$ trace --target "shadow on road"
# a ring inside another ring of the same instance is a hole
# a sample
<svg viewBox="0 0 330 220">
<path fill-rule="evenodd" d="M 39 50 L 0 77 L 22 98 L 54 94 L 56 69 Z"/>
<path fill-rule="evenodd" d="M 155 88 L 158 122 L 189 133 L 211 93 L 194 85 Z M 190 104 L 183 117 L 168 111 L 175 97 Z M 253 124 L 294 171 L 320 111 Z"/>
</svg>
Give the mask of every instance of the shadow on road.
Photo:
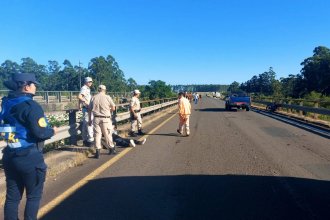
<svg viewBox="0 0 330 220">
<path fill-rule="evenodd" d="M 141 219 L 145 220 L 176 219 L 266 219 L 329 219 L 330 213 L 330 181 L 325 181 L 297 178 L 262 176 L 230 175 L 180 175 L 178 176 L 139 176 L 104 178 L 91 181 L 57 206 L 41 219 L 81 220 L 102 219 Z"/>
<path fill-rule="evenodd" d="M 205 108 L 203 109 L 195 109 L 195 111 L 206 112 L 224 112 L 228 111 L 224 108 Z"/>
<path fill-rule="evenodd" d="M 181 135 L 177 133 L 153 133 L 151 134 L 147 134 L 150 136 L 175 136 L 176 137 Z"/>
</svg>

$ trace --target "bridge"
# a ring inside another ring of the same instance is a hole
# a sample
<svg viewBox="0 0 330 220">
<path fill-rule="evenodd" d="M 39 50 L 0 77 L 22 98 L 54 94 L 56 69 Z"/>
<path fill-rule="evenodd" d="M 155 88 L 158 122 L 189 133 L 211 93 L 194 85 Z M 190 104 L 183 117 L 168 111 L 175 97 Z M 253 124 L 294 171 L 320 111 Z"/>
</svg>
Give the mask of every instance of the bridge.
<svg viewBox="0 0 330 220">
<path fill-rule="evenodd" d="M 47 180 L 39 215 L 40 219 L 327 219 L 330 215 L 330 152 L 329 129 L 307 124 L 301 121 L 293 123 L 289 119 L 283 120 L 284 116 L 266 113 L 257 108 L 250 112 L 240 111 L 226 111 L 223 100 L 203 97 L 199 104 L 192 104 L 191 133 L 190 137 L 184 137 L 176 133 L 178 122 L 175 105 L 161 111 L 149 116 L 150 121 L 145 128 L 147 141 L 145 145 L 134 148 L 121 148 L 119 154 L 112 156 L 102 154 L 100 160 L 86 159 L 82 165 L 67 170 L 54 178 Z M 323 130 L 318 132 L 312 128 Z"/>
</svg>

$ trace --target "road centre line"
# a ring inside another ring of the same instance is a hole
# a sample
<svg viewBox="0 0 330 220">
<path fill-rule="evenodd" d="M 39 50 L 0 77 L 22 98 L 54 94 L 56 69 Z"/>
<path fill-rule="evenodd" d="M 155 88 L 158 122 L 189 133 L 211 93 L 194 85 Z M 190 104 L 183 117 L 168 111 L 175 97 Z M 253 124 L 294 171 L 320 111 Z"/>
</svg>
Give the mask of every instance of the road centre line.
<svg viewBox="0 0 330 220">
<path fill-rule="evenodd" d="M 83 186 L 100 174 L 112 165 L 134 148 L 125 148 L 125 149 L 103 164 L 95 170 L 80 180 L 64 192 L 45 205 L 39 210 L 38 215 L 38 219 L 41 218 L 62 202 L 76 191 Z M 173 113 L 173 115 L 161 123 L 149 132 L 147 132 L 151 134 L 153 133 L 165 124 L 174 117 L 177 115 Z M 147 134 L 140 139 L 150 136 Z"/>
</svg>

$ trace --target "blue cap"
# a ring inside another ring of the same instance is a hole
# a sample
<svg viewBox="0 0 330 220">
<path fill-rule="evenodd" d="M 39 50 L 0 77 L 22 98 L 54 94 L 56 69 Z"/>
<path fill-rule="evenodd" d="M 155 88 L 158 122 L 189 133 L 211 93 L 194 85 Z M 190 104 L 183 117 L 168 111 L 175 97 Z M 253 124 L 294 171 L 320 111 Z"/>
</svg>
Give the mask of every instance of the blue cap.
<svg viewBox="0 0 330 220">
<path fill-rule="evenodd" d="M 40 84 L 36 79 L 35 74 L 23 73 L 19 74 L 15 74 L 13 77 L 13 80 L 17 82 L 25 82 L 23 81 L 29 82 L 33 82 L 35 84 Z"/>
</svg>

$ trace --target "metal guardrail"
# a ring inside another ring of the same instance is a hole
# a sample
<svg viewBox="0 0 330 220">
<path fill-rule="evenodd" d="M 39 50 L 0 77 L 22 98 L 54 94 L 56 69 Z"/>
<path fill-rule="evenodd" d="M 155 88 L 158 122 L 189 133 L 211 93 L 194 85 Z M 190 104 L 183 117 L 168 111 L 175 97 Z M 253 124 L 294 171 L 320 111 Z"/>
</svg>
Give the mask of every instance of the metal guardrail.
<svg viewBox="0 0 330 220">
<path fill-rule="evenodd" d="M 63 111 L 64 114 L 64 112 L 69 113 L 69 125 L 67 126 L 63 126 L 59 127 L 57 134 L 52 137 L 52 138 L 45 141 L 45 144 L 49 144 L 68 138 L 70 138 L 70 143 L 76 146 L 77 142 L 77 136 L 81 133 L 79 129 L 80 123 L 76 123 L 76 113 L 79 111 L 76 109 L 70 109 L 72 110 Z M 154 105 L 142 108 L 140 113 L 143 115 L 172 106 L 177 104 L 177 98 L 174 98 L 170 99 L 162 99 L 145 101 L 141 102 L 143 106 L 143 103 L 154 103 Z M 131 117 L 129 111 L 121 113 L 118 113 L 116 117 L 117 122 L 119 122 L 127 120 Z M 6 146 L 6 142 L 2 141 L 0 141 L 0 158 L 2 158 L 2 149 Z M 118 107 L 122 107 L 130 104 L 128 103 L 124 104 L 120 104 L 116 106 Z M 156 104 L 156 102 L 158 103 L 160 104 Z"/>
<path fill-rule="evenodd" d="M 322 108 L 318 108 L 305 106 L 297 105 L 287 104 L 283 104 L 279 103 L 282 108 L 291 109 L 291 110 L 293 109 L 302 112 L 308 112 L 318 114 L 326 115 L 330 115 L 330 109 Z M 273 103 L 273 102 L 264 101 L 258 100 L 253 100 L 252 102 L 258 103 L 260 104 L 267 105 Z"/>
<path fill-rule="evenodd" d="M 252 110 L 258 113 L 272 118 L 286 123 L 303 129 L 308 131 L 322 136 L 328 138 L 330 138 L 330 129 L 326 127 L 321 126 L 318 124 L 308 123 L 310 122 L 301 119 L 290 117 L 289 117 L 286 115 L 279 113 L 269 112 L 269 111 L 256 108 L 252 108 Z"/>
<path fill-rule="evenodd" d="M 34 101 L 35 100 L 39 103 L 65 103 L 69 102 L 76 101 L 78 100 L 78 96 L 80 92 L 81 91 L 37 91 L 34 97 Z M 118 101 L 121 98 L 126 98 L 131 96 L 132 95 L 128 92 L 107 92 L 107 94 L 111 96 L 113 99 Z M 1 97 L 5 96 L 8 94 L 9 90 L 0 90 L 0 104 L 1 102 Z M 96 94 L 98 92 L 92 92 L 92 94 Z"/>
</svg>

